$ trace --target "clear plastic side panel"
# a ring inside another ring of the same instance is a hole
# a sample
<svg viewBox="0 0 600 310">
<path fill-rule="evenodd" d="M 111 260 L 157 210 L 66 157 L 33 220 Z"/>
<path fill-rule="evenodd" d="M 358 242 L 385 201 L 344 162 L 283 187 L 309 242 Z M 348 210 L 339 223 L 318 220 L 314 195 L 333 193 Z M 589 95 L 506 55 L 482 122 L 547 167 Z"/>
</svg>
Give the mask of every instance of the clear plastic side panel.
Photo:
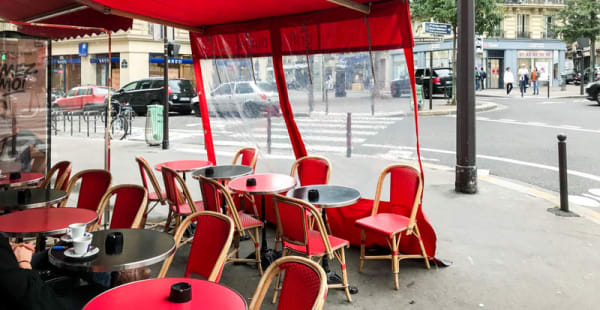
<svg viewBox="0 0 600 310">
<path fill-rule="evenodd" d="M 47 44 L 46 40 L 20 36 L 12 32 L 12 35 L 0 37 L 0 169 L 3 178 L 12 172 L 28 172 L 45 173 L 48 147 L 47 142 L 47 101 L 46 88 L 47 71 L 46 66 Z"/>
</svg>

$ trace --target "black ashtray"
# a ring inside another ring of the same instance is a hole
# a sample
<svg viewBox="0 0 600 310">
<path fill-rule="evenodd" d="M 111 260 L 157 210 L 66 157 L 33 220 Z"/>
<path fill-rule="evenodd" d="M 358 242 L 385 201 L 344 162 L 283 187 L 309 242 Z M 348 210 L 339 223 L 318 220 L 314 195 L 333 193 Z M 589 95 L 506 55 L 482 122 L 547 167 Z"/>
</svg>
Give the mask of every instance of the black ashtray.
<svg viewBox="0 0 600 310">
<path fill-rule="evenodd" d="M 246 186 L 255 186 L 256 184 L 256 179 L 254 178 L 248 178 L 246 181 Z"/>
<path fill-rule="evenodd" d="M 118 254 L 122 253 L 123 247 L 123 234 L 120 232 L 111 232 L 106 236 L 105 243 L 105 252 L 109 255 Z"/>
<path fill-rule="evenodd" d="M 313 201 L 317 201 L 319 198 L 319 193 L 317 189 L 310 189 L 308 192 L 308 200 L 312 202 Z"/>
<path fill-rule="evenodd" d="M 9 175 L 9 180 L 16 180 L 21 178 L 21 173 L 19 172 L 11 172 Z"/>
<path fill-rule="evenodd" d="M 25 189 L 23 190 L 18 190 L 17 195 L 17 200 L 19 203 L 23 203 L 31 199 L 31 190 L 29 189 Z"/>
<path fill-rule="evenodd" d="M 190 301 L 192 298 L 191 284 L 184 282 L 178 282 L 180 283 L 176 283 L 171 286 L 170 294 L 168 298 L 169 301 L 176 303 L 184 303 Z"/>
<path fill-rule="evenodd" d="M 214 168 L 210 167 L 205 169 L 205 174 L 206 176 L 210 176 L 214 175 Z"/>
</svg>

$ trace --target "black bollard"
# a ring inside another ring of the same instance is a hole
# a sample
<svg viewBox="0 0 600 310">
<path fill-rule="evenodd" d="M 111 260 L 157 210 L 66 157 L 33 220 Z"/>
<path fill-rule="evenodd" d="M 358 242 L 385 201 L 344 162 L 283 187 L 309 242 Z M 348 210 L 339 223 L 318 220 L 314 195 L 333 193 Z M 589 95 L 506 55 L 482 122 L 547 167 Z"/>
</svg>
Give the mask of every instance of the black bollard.
<svg viewBox="0 0 600 310">
<path fill-rule="evenodd" d="M 346 139 L 347 152 L 346 156 L 349 157 L 351 157 L 352 149 L 352 143 L 351 124 L 351 112 L 348 112 L 347 114 L 346 129 L 347 130 Z"/>
<path fill-rule="evenodd" d="M 73 112 L 69 112 L 70 129 L 70 133 L 72 137 L 73 134 Z"/>
<path fill-rule="evenodd" d="M 557 137 L 559 141 L 558 144 L 559 170 L 560 194 L 560 209 L 565 212 L 569 212 L 568 199 L 568 194 L 567 171 L 567 164 L 566 141 L 567 136 L 563 134 L 559 134 Z"/>
<path fill-rule="evenodd" d="M 83 113 L 87 113 L 86 116 L 87 132 L 87 137 L 89 137 L 89 130 L 90 132 L 89 128 L 90 118 L 90 114 L 89 112 L 85 112 Z"/>
</svg>

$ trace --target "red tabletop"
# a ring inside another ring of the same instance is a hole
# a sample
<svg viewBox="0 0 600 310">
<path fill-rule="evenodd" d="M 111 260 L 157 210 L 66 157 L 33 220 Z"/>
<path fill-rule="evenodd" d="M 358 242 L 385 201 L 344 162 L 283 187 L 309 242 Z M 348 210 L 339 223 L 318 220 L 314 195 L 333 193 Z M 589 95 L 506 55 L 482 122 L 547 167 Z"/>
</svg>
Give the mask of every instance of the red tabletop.
<svg viewBox="0 0 600 310">
<path fill-rule="evenodd" d="M 163 278 L 161 279 L 153 279 L 133 282 L 113 288 L 97 296 L 83 308 L 87 310 L 100 309 L 141 309 L 145 310 L 158 309 L 217 309 L 221 310 L 236 309 L 248 309 L 244 298 L 235 291 L 229 288 L 219 284 L 203 280 L 188 278 Z M 171 286 L 179 282 L 186 282 L 191 284 L 192 298 L 189 302 L 181 303 L 173 303 L 168 300 Z"/>
<path fill-rule="evenodd" d="M 293 189 L 296 185 L 296 179 L 288 175 L 272 173 L 267 173 L 265 174 L 257 174 L 239 177 L 231 181 L 228 185 L 231 190 L 240 193 L 258 194 L 260 195 L 278 193 Z M 246 180 L 250 178 L 256 179 L 256 185 L 252 186 L 246 186 Z"/>
<path fill-rule="evenodd" d="M 4 177 L 0 179 L 0 186 L 18 187 L 27 185 L 34 184 L 42 180 L 45 176 L 44 174 L 40 173 L 21 173 L 21 177 L 20 179 L 10 180 L 8 174 L 4 176 Z"/>
<path fill-rule="evenodd" d="M 97 213 L 91 210 L 78 208 L 38 208 L 14 212 L 0 216 L 0 231 L 15 236 L 31 236 L 40 234 L 44 234 L 48 235 L 65 233 L 69 225 L 75 223 L 82 223 L 93 224 L 97 219 Z"/>
<path fill-rule="evenodd" d="M 210 161 L 200 160 L 175 160 L 177 161 L 172 161 L 160 163 L 155 166 L 156 171 L 161 171 L 161 166 L 165 166 L 174 170 L 178 172 L 187 172 L 204 167 L 213 165 Z"/>
</svg>

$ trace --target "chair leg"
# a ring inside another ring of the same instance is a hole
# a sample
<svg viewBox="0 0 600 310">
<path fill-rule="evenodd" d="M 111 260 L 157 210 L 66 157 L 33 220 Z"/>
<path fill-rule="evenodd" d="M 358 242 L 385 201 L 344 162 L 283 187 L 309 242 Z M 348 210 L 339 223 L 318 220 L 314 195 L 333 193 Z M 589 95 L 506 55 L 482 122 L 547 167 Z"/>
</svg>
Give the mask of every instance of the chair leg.
<svg viewBox="0 0 600 310">
<path fill-rule="evenodd" d="M 168 232 L 171 222 L 173 213 L 172 211 L 173 210 L 169 208 L 169 211 L 165 225 L 164 232 Z"/>
<path fill-rule="evenodd" d="M 415 229 L 416 237 L 418 238 L 420 246 L 425 262 L 427 269 L 430 269 L 430 264 L 426 250 L 419 231 L 417 226 L 415 224 Z"/>
<path fill-rule="evenodd" d="M 260 231 L 259 227 L 255 227 L 255 237 L 253 241 L 254 241 L 255 249 L 255 253 L 258 271 L 259 271 L 259 275 L 261 276 L 263 275 L 263 271 L 261 262 L 260 247 L 260 241 L 259 243 L 260 237 Z"/>
<path fill-rule="evenodd" d="M 281 283 L 282 271 L 280 271 L 277 276 L 277 280 L 274 288 L 274 292 L 272 302 L 274 304 L 276 303 L 278 294 L 281 289 Z M 282 258 L 286 256 L 287 254 L 287 250 L 285 247 L 282 251 Z"/>
<path fill-rule="evenodd" d="M 395 289 L 399 291 L 399 281 L 398 277 L 399 267 L 399 259 L 398 244 L 396 235 L 395 234 L 392 238 L 391 242 L 392 248 L 392 270 L 394 277 L 395 285 Z"/>
<path fill-rule="evenodd" d="M 235 258 L 239 258 L 239 254 L 240 240 L 240 235 L 239 231 L 235 231 L 234 236 L 233 244 L 235 251 Z"/>
<path fill-rule="evenodd" d="M 340 250 L 340 260 L 342 275 L 342 280 L 344 288 L 347 298 L 348 302 L 352 302 L 352 299 L 350 294 L 348 280 L 346 266 L 345 255 L 345 251 L 343 247 Z"/>
<path fill-rule="evenodd" d="M 359 272 L 362 272 L 363 270 L 365 259 L 365 245 L 366 235 L 364 229 L 361 229 L 361 238 L 360 253 L 360 257 Z"/>
</svg>

